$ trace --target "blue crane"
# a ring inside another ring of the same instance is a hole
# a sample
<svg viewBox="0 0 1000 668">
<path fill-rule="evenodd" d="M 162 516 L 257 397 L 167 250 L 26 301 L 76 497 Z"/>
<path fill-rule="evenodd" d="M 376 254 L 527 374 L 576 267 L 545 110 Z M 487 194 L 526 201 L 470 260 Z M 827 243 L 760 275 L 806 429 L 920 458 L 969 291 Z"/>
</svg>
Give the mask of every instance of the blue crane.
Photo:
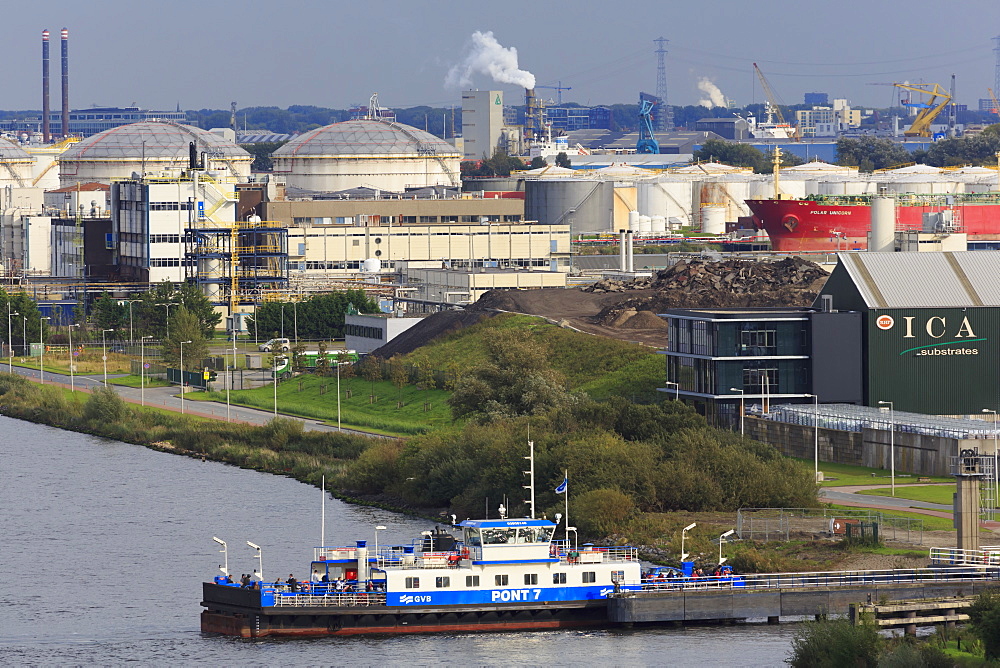
<svg viewBox="0 0 1000 668">
<path fill-rule="evenodd" d="M 562 103 L 562 91 L 567 90 L 572 90 L 572 87 L 564 87 L 561 85 L 561 81 L 558 81 L 556 86 L 539 85 L 535 88 L 550 89 L 557 90 L 557 103 L 560 107 Z"/>
<path fill-rule="evenodd" d="M 641 100 L 639 114 L 639 138 L 636 145 L 636 152 L 640 154 L 659 154 L 660 151 L 658 143 L 653 132 L 652 111 L 654 107 L 654 103 L 648 100 Z"/>
</svg>

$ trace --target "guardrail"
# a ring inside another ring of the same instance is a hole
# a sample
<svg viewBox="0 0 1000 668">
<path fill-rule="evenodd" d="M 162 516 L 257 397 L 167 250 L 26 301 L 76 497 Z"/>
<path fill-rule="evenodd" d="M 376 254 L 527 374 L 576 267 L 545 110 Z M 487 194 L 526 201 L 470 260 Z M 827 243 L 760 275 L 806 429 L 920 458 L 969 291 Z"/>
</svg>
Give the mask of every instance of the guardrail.
<svg viewBox="0 0 1000 668">
<path fill-rule="evenodd" d="M 353 593 L 331 593 L 325 594 L 303 593 L 286 593 L 274 592 L 274 607 L 355 607 L 382 606 L 386 605 L 386 594 L 361 592 Z"/>
<path fill-rule="evenodd" d="M 978 550 L 966 550 L 955 548 L 945 548 L 939 547 L 931 548 L 929 555 L 932 563 L 956 566 L 1000 566 L 1000 546 L 985 546 Z"/>
</svg>

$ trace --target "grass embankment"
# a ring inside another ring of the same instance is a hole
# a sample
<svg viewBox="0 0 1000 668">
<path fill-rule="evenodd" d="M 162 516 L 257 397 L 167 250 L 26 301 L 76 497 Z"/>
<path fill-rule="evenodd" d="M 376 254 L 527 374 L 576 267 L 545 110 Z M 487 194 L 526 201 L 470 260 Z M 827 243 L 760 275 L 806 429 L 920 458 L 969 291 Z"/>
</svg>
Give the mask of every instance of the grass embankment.
<svg viewBox="0 0 1000 668">
<path fill-rule="evenodd" d="M 823 473 L 825 478 L 820 486 L 829 487 L 882 484 L 890 479 L 890 470 L 819 461 L 819 470 Z M 918 476 L 906 474 L 896 473 L 896 484 L 898 489 L 900 485 L 918 484 Z M 948 477 L 928 477 L 929 482 L 954 483 L 954 478 Z M 814 466 L 813 459 L 793 458 L 812 470 Z"/>
<path fill-rule="evenodd" d="M 107 380 L 109 384 L 117 385 L 135 388 L 141 387 L 143 378 L 139 376 L 127 376 Z M 171 383 L 159 377 L 153 377 L 145 376 L 145 388 L 164 387 L 169 387 Z"/>
<path fill-rule="evenodd" d="M 386 381 L 370 382 L 360 378 L 341 378 L 341 425 L 392 435 L 410 435 L 422 433 L 451 423 L 451 412 L 446 402 L 449 392 L 432 389 L 421 390 L 411 385 L 398 388 Z M 337 377 L 306 375 L 278 383 L 278 408 L 281 413 L 316 419 L 337 424 Z M 272 384 L 258 389 L 232 391 L 229 398 L 232 404 L 268 410 L 272 410 L 274 405 L 274 389 Z M 187 399 L 226 402 L 225 391 L 193 392 L 186 395 Z M 373 404 L 370 398 L 373 394 L 377 399 Z"/>
<path fill-rule="evenodd" d="M 403 357 L 404 362 L 418 366 L 422 365 L 456 374 L 483 364 L 487 357 L 486 338 L 494 331 L 504 329 L 521 329 L 530 332 L 533 339 L 548 348 L 552 368 L 564 375 L 571 390 L 585 392 L 596 400 L 618 395 L 639 402 L 657 401 L 664 396 L 655 389 L 664 385 L 664 358 L 642 345 L 584 334 L 550 324 L 540 318 L 513 314 L 501 314 L 459 331 L 442 336 Z"/>
<path fill-rule="evenodd" d="M 889 516 L 910 519 L 922 520 L 924 530 L 933 531 L 954 531 L 953 519 L 900 510 L 885 511 L 877 508 L 869 508 L 872 510 Z M 836 504 L 828 504 L 828 508 L 856 511 L 865 509 L 865 506 L 848 506 Z M 863 502 L 865 500 L 860 497 L 859 501 Z"/>
<path fill-rule="evenodd" d="M 864 490 L 857 494 L 884 497 L 893 496 L 897 498 L 940 504 L 951 507 L 955 490 L 955 485 L 941 486 L 903 486 L 897 485 L 894 495 L 891 488 Z"/>
</svg>

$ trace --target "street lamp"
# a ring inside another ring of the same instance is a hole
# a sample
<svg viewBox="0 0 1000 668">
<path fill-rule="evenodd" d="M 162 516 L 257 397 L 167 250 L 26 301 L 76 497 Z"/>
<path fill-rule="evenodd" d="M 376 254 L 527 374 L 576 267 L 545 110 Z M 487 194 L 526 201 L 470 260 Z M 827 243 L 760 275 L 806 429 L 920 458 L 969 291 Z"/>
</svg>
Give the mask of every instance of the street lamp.
<svg viewBox="0 0 1000 668">
<path fill-rule="evenodd" d="M 293 322 L 294 336 L 295 344 L 298 345 L 297 320 L 297 301 L 293 301 Z"/>
<path fill-rule="evenodd" d="M 107 387 L 107 361 L 106 338 L 106 333 L 115 331 L 112 327 L 112 329 L 102 329 L 102 354 L 104 377 L 104 386 Z"/>
<path fill-rule="evenodd" d="M 183 345 L 193 343 L 189 340 L 180 342 L 180 368 L 181 402 L 181 413 L 184 414 L 185 385 L 183 355 Z"/>
<path fill-rule="evenodd" d="M 379 563 L 379 553 L 378 532 L 381 530 L 385 530 L 388 528 L 381 525 L 375 526 L 375 553 L 376 565 L 380 564 Z"/>
<path fill-rule="evenodd" d="M 341 399 L 340 376 L 340 368 L 341 362 L 338 354 L 337 363 L 337 399 L 338 421 L 338 431 L 342 431 L 341 420 Z"/>
<path fill-rule="evenodd" d="M 722 545 L 726 542 L 726 538 L 734 534 L 735 532 L 734 530 L 730 530 L 720 535 L 719 540 L 719 557 L 718 566 L 723 564 L 728 560 L 722 556 Z"/>
<path fill-rule="evenodd" d="M 819 482 L 818 459 L 818 395 L 812 394 L 808 394 L 805 396 L 811 396 L 814 400 L 814 482 Z"/>
<path fill-rule="evenodd" d="M 17 312 L 8 311 L 8 334 L 7 341 L 9 349 L 9 373 L 12 373 L 12 364 L 13 352 L 12 335 L 11 320 L 12 316 L 21 315 Z"/>
<path fill-rule="evenodd" d="M 213 535 L 213 540 L 222 546 L 222 548 L 220 551 L 224 556 L 224 565 L 220 566 L 221 572 L 228 577 L 229 576 L 228 563 L 228 559 L 227 546 L 226 542 L 214 536 Z"/>
<path fill-rule="evenodd" d="M 274 416 L 277 417 L 278 415 L 277 404 L 277 388 L 278 384 L 277 363 L 277 355 L 272 354 L 273 361 L 272 365 L 274 401 Z"/>
<path fill-rule="evenodd" d="M 744 389 L 740 388 L 730 388 L 730 391 L 739 392 L 741 397 L 740 402 L 740 428 L 741 438 L 745 435 L 744 425 L 745 405 L 745 393 Z"/>
<path fill-rule="evenodd" d="M 679 401 L 679 385 L 677 382 L 669 381 L 665 381 L 666 386 L 674 386 L 675 390 L 675 401 Z"/>
<path fill-rule="evenodd" d="M 69 366 L 71 382 L 71 392 L 75 392 L 74 360 L 74 353 L 72 341 L 72 328 L 81 326 L 78 322 L 77 324 L 68 324 L 69 348 Z"/>
<path fill-rule="evenodd" d="M 128 303 L 129 313 L 129 340 L 130 344 L 134 341 L 133 332 L 133 321 L 132 304 L 142 300 L 124 300 Z"/>
<path fill-rule="evenodd" d="M 166 333 L 165 338 L 169 338 L 169 307 L 178 305 L 175 303 L 157 303 L 156 305 L 165 307 L 166 311 Z"/>
<path fill-rule="evenodd" d="M 140 365 L 140 388 L 141 406 L 144 406 L 144 390 L 146 382 L 144 376 L 145 372 L 144 351 L 144 340 L 153 338 L 151 334 L 140 338 L 140 350 L 141 354 Z"/>
<path fill-rule="evenodd" d="M 682 562 L 688 558 L 689 554 L 684 551 L 685 547 L 684 548 L 685 543 L 686 533 L 696 527 L 696 523 L 691 523 L 682 530 L 682 538 L 681 555 L 680 559 Z"/>
<path fill-rule="evenodd" d="M 40 365 L 39 369 L 40 373 L 40 383 L 44 385 L 44 350 L 43 321 L 52 319 L 48 316 L 40 316 L 39 320 L 40 326 L 39 336 L 40 340 Z"/>
<path fill-rule="evenodd" d="M 578 539 L 577 528 L 572 526 L 566 526 L 567 538 L 568 543 L 568 535 L 571 531 L 574 536 L 574 551 L 578 552 Z M 567 544 L 567 551 L 569 547 Z"/>
<path fill-rule="evenodd" d="M 993 413 L 994 429 L 994 483 L 995 487 L 994 492 L 994 508 L 1000 508 L 1000 472 L 998 472 L 998 441 L 998 433 L 997 429 L 998 415 L 997 411 L 990 409 L 982 409 L 982 413 Z M 994 517 L 995 520 L 995 512 Z"/>
<path fill-rule="evenodd" d="M 283 301 L 281 304 L 281 338 L 284 338 L 284 310 L 285 304 Z"/>
<path fill-rule="evenodd" d="M 889 405 L 890 423 L 890 455 L 891 477 L 891 495 L 895 497 L 895 477 L 894 454 L 894 433 L 895 429 L 894 416 L 894 405 L 892 401 L 879 401 L 878 406 Z"/>
<path fill-rule="evenodd" d="M 250 541 L 247 541 L 247 545 L 256 550 L 256 558 L 259 562 L 258 571 L 254 574 L 258 576 L 258 577 L 261 582 L 263 582 L 262 555 L 260 546 L 255 544 Z"/>
</svg>

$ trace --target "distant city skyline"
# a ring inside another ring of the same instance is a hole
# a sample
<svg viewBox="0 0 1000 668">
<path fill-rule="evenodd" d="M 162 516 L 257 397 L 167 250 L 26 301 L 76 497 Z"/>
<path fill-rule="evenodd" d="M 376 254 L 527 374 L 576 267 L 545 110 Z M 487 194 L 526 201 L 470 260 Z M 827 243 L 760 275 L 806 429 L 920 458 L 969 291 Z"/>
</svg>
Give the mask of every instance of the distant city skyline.
<svg viewBox="0 0 1000 668">
<path fill-rule="evenodd" d="M 240 107 L 306 105 L 343 108 L 365 103 L 374 91 L 385 107 L 460 106 L 462 88 L 501 89 L 508 104 L 521 104 L 524 90 L 510 83 L 497 84 L 485 72 L 498 70 L 478 55 L 469 56 L 474 31 L 491 32 L 498 43 L 488 56 L 506 59 L 501 79 L 524 82 L 533 74 L 540 97 L 557 99 L 557 91 L 543 86 L 566 85 L 562 101 L 591 105 L 636 102 L 640 91 L 656 93 L 655 37 L 666 37 L 668 102 L 682 106 L 721 96 L 741 106 L 765 100 L 751 64 L 757 62 L 784 104 L 802 104 L 804 92 L 823 92 L 857 106 L 887 107 L 896 99 L 892 86 L 895 81 L 939 83 L 948 88 L 952 72 L 957 75 L 957 101 L 973 108 L 995 80 L 995 37 L 1000 35 L 1000 3 L 975 0 L 947 7 L 929 0 L 896 3 L 849 0 L 836 4 L 781 0 L 759 4 L 719 0 L 710 5 L 655 2 L 530 2 L 511 0 L 501 5 L 441 1 L 430 4 L 388 0 L 370 4 L 289 0 L 283 3 L 178 0 L 162 4 L 101 0 L 83 3 L 54 0 L 36 6 L 21 4 L 5 7 L 4 67 L 0 73 L 0 109 L 41 109 L 41 31 L 52 32 L 52 109 L 58 110 L 59 88 L 58 33 L 64 26 L 70 30 L 70 107 L 137 105 L 149 109 L 228 109 L 232 100 Z"/>
</svg>

